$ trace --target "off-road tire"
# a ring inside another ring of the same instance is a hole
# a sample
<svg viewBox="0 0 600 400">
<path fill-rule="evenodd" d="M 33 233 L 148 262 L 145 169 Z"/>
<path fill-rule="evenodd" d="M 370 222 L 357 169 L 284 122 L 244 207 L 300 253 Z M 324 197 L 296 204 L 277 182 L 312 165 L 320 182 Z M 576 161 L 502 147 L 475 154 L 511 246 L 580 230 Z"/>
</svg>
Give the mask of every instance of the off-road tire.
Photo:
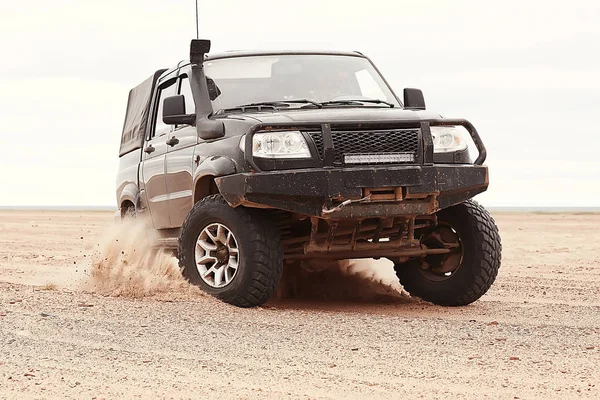
<svg viewBox="0 0 600 400">
<path fill-rule="evenodd" d="M 129 205 L 122 213 L 121 218 L 122 221 L 128 221 L 135 220 L 136 218 L 136 211 L 134 206 L 133 205 Z"/>
<path fill-rule="evenodd" d="M 448 279 L 439 281 L 429 279 L 422 272 L 419 260 L 413 260 L 407 263 L 395 266 L 396 273 L 403 288 L 413 296 L 438 305 L 449 306 L 461 306 L 469 304 L 477 300 L 487 292 L 496 279 L 501 263 L 501 241 L 495 222 L 487 210 L 472 200 L 438 211 L 438 220 L 448 222 L 460 236 L 463 248 L 463 258 L 460 266 Z"/>
<path fill-rule="evenodd" d="M 178 249 L 179 263 L 183 276 L 193 284 L 198 286 L 207 293 L 227 303 L 242 307 L 251 307 L 260 305 L 267 301 L 274 293 L 280 280 L 283 269 L 283 251 L 278 230 L 265 213 L 260 211 L 241 207 L 231 208 L 219 193 L 207 197 L 196 203 L 188 215 L 181 229 Z M 204 228 L 213 223 L 220 223 L 226 225 L 236 238 L 240 253 L 240 258 L 237 272 L 229 284 L 221 288 L 212 287 L 202 280 L 195 264 L 195 248 L 198 237 Z"/>
</svg>

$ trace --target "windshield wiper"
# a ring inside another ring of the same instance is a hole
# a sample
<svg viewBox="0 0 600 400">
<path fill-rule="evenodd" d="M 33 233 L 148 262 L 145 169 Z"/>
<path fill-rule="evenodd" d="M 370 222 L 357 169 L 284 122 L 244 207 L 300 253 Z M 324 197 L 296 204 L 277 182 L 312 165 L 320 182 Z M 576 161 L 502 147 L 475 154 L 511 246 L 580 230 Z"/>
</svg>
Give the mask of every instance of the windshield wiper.
<svg viewBox="0 0 600 400">
<path fill-rule="evenodd" d="M 291 104 L 303 104 L 305 103 L 313 105 L 318 108 L 322 108 L 321 104 L 315 101 L 306 99 L 298 99 L 296 100 L 283 100 L 263 102 L 259 102 L 246 104 L 235 107 L 235 108 L 239 108 L 259 106 L 287 107 Z"/>
<path fill-rule="evenodd" d="M 336 100 L 328 101 L 320 103 L 322 105 L 362 105 L 362 103 L 366 103 L 383 104 L 387 105 L 391 108 L 393 108 L 396 106 L 394 104 L 389 102 L 378 99 L 346 99 L 342 100 Z"/>
<path fill-rule="evenodd" d="M 318 108 L 322 108 L 322 105 L 319 103 L 313 100 L 305 99 L 300 99 L 296 100 L 286 100 L 283 102 L 290 103 L 300 103 L 298 104 L 307 103 L 315 106 Z"/>
</svg>

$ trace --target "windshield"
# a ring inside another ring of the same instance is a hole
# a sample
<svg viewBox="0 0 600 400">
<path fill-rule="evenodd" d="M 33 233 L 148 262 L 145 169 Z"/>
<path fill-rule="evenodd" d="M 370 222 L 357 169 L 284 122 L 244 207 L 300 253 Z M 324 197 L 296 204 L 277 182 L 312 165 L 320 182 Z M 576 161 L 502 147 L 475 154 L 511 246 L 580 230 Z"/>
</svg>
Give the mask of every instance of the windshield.
<svg viewBox="0 0 600 400">
<path fill-rule="evenodd" d="M 306 99 L 320 103 L 329 101 L 346 100 L 380 100 L 399 106 L 397 100 L 369 61 L 361 57 L 333 55 L 308 55 L 245 56 L 211 60 L 206 61 L 204 65 L 206 75 L 209 79 L 209 86 L 216 85 L 210 90 L 214 111 L 221 110 L 253 103 L 276 102 L 290 100 L 302 100 Z M 380 103 L 352 103 L 360 106 L 381 107 Z M 291 108 L 306 105 L 299 103 L 288 103 Z"/>
</svg>

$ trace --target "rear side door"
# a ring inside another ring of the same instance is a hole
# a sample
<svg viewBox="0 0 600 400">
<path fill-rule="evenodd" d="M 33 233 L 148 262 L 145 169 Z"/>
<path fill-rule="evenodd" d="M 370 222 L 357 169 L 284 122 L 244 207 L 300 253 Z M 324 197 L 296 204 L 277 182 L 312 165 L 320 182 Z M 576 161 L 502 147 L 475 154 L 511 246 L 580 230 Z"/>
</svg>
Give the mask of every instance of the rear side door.
<svg viewBox="0 0 600 400">
<path fill-rule="evenodd" d="M 197 164 L 194 159 L 195 147 L 199 140 L 195 126 L 187 125 L 176 125 L 170 133 L 167 142 L 166 169 L 166 181 L 168 196 L 168 206 L 170 214 L 170 227 L 174 228 L 181 227 L 186 217 L 193 205 L 193 180 L 195 168 Z M 179 74 L 178 85 L 178 94 L 184 95 L 187 114 L 196 113 L 187 69 L 182 69 Z"/>
<path fill-rule="evenodd" d="M 162 119 L 163 102 L 165 98 L 176 94 L 177 90 L 177 80 L 173 78 L 160 82 L 157 86 L 157 92 L 152 109 L 150 134 L 144 146 L 142 161 L 140 185 L 145 197 L 155 229 L 162 229 L 170 227 L 170 222 L 167 198 L 167 190 L 165 172 L 165 164 L 167 149 L 167 141 L 170 133 L 173 127 L 164 123 Z"/>
</svg>

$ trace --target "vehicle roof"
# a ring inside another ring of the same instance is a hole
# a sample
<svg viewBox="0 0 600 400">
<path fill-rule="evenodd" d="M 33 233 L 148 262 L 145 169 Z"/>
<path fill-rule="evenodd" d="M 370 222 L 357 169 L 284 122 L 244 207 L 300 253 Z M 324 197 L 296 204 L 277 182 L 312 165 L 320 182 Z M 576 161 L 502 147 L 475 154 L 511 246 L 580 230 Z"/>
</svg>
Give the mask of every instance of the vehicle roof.
<svg viewBox="0 0 600 400">
<path fill-rule="evenodd" d="M 363 57 L 365 56 L 356 51 L 342 51 L 320 50 L 283 50 L 233 50 L 211 54 L 207 54 L 205 60 L 211 60 L 223 58 L 238 57 L 250 56 L 287 55 L 335 55 L 348 56 Z"/>
</svg>

